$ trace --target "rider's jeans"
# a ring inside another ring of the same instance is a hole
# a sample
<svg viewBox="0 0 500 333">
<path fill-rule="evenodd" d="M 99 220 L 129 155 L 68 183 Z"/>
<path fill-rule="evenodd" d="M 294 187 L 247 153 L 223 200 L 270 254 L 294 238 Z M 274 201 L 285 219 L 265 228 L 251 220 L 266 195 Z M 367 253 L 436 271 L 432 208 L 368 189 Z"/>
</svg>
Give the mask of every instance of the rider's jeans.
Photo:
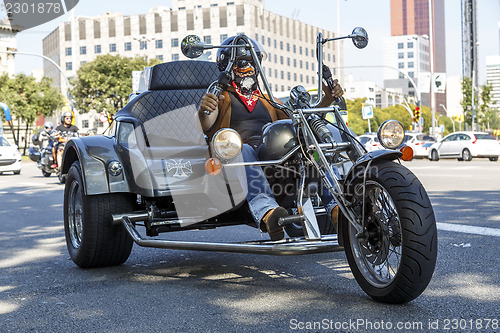
<svg viewBox="0 0 500 333">
<path fill-rule="evenodd" d="M 261 166 L 245 166 L 248 191 L 246 198 L 252 215 L 258 226 L 264 215 L 270 210 L 279 207 L 279 206 L 270 187 L 263 170 Z M 245 162 L 252 162 L 259 161 L 257 153 L 249 144 L 243 144 L 242 151 L 242 155 Z M 320 195 L 322 202 L 327 202 L 326 208 L 329 216 L 336 204 L 336 203 L 329 191 L 328 192 L 325 188 Z"/>
<path fill-rule="evenodd" d="M 258 225 L 267 211 L 279 207 L 272 192 L 261 166 L 245 166 L 246 173 L 246 177 L 248 192 L 246 196 L 251 213 L 255 221 Z M 254 162 L 259 161 L 256 151 L 249 144 L 243 144 L 242 151 L 243 158 L 245 162 Z"/>
</svg>

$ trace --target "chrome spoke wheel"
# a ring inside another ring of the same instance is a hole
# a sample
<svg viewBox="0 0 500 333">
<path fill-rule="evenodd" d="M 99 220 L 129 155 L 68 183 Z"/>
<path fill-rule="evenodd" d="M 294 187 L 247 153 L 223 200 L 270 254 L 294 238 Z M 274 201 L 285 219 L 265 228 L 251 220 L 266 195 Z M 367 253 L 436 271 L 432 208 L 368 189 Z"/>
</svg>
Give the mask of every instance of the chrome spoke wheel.
<svg viewBox="0 0 500 333">
<path fill-rule="evenodd" d="M 392 283 L 398 273 L 400 266 L 402 254 L 402 241 L 401 222 L 395 204 L 390 195 L 384 187 L 378 183 L 370 180 L 366 182 L 365 197 L 365 221 L 363 234 L 357 234 L 356 229 L 351 225 L 349 235 L 353 250 L 354 257 L 357 265 L 361 273 L 368 282 L 373 286 L 379 288 L 386 287 Z M 364 192 L 359 184 L 360 189 L 355 192 L 359 193 Z M 363 201 L 361 197 L 356 200 Z"/>
<path fill-rule="evenodd" d="M 75 181 L 71 183 L 69 194 L 69 205 L 68 209 L 69 229 L 69 234 L 72 245 L 76 249 L 80 248 L 82 240 L 83 229 L 82 202 L 82 195 L 79 183 Z"/>
</svg>

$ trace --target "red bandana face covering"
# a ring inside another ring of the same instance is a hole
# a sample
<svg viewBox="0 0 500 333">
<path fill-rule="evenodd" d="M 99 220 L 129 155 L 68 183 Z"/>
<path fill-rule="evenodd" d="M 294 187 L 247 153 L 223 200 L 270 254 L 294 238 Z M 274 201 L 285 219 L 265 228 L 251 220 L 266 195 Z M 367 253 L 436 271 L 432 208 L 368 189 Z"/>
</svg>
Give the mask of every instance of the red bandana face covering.
<svg viewBox="0 0 500 333">
<path fill-rule="evenodd" d="M 259 98 L 260 92 L 258 91 L 256 83 L 257 83 L 256 73 L 254 67 L 249 63 L 245 66 L 240 68 L 239 66 L 235 65 L 233 67 L 233 73 L 234 77 L 232 85 L 235 89 L 238 96 L 245 106 L 248 111 L 252 112 Z"/>
<path fill-rule="evenodd" d="M 256 105 L 259 99 L 260 94 L 259 90 L 255 90 L 250 94 L 246 95 L 242 93 L 241 89 L 237 86 L 235 82 L 232 82 L 232 86 L 234 87 L 236 92 L 238 96 L 245 106 L 249 112 L 252 112 Z"/>
</svg>

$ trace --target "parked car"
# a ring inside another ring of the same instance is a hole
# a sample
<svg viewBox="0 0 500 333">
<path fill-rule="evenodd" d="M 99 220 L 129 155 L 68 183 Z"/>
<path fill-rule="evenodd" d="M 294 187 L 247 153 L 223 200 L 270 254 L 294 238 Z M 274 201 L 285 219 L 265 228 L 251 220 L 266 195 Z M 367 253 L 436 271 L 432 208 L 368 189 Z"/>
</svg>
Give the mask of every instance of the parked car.
<svg viewBox="0 0 500 333">
<path fill-rule="evenodd" d="M 21 154 L 20 154 L 16 145 L 12 145 L 5 137 L 0 136 L 0 174 L 3 174 L 5 172 L 12 172 L 15 174 L 20 174 L 22 165 L 21 158 Z"/>
<path fill-rule="evenodd" d="M 429 149 L 428 158 L 432 161 L 436 161 L 442 158 L 456 158 L 460 161 L 469 161 L 473 158 L 488 158 L 492 161 L 498 161 L 500 154 L 500 142 L 493 136 L 487 133 L 481 132 L 462 131 L 450 134 L 438 142 L 432 145 Z"/>
<path fill-rule="evenodd" d="M 428 134 L 420 133 L 413 133 L 407 132 L 404 139 L 403 143 L 412 148 L 414 153 L 414 158 L 426 158 L 428 155 L 428 149 L 432 144 L 436 142 L 436 140 Z"/>
<path fill-rule="evenodd" d="M 359 136 L 358 135 L 357 140 L 361 143 L 362 143 L 368 152 L 374 151 L 376 150 L 383 149 L 382 145 L 380 143 L 378 138 L 376 134 L 364 134 Z"/>
</svg>

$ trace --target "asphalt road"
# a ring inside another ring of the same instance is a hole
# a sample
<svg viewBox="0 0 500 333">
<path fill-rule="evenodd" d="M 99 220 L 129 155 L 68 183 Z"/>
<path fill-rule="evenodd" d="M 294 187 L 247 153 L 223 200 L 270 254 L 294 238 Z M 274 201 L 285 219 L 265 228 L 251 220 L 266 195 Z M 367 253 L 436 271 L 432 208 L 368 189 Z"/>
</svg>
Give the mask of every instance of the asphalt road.
<svg viewBox="0 0 500 333">
<path fill-rule="evenodd" d="M 417 299 L 405 305 L 388 305 L 375 302 L 364 293 L 354 281 L 343 252 L 299 256 L 278 257 L 258 255 L 148 249 L 135 246 L 128 261 L 120 267 L 83 270 L 74 265 L 67 252 L 64 237 L 62 210 L 63 188 L 54 177 L 44 178 L 31 162 L 25 162 L 21 176 L 0 175 L 0 332 L 291 332 L 389 332 L 500 332 L 500 258 L 500 162 L 481 161 L 463 162 L 454 161 L 415 161 L 405 163 L 422 181 L 429 193 L 434 206 L 439 228 L 438 262 L 434 276 L 426 291 Z M 223 240 L 226 234 L 236 238 L 258 239 L 261 235 L 251 227 L 232 227 L 216 230 L 178 233 L 169 236 L 174 239 Z"/>
</svg>

